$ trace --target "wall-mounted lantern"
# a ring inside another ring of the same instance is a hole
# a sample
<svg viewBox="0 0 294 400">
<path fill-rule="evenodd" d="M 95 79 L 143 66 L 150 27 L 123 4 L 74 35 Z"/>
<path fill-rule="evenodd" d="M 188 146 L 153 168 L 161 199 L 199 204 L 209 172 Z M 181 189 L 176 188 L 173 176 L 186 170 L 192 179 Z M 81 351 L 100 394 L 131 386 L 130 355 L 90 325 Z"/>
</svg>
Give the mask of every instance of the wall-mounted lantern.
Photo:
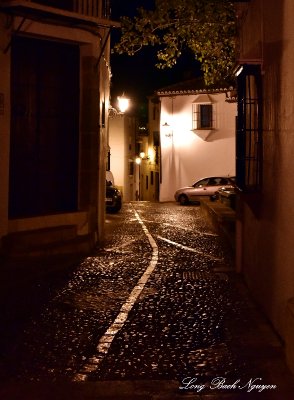
<svg viewBox="0 0 294 400">
<path fill-rule="evenodd" d="M 146 161 L 150 159 L 151 158 L 149 154 L 147 156 L 146 153 L 142 151 L 142 152 L 139 153 L 139 157 L 138 155 L 135 159 L 135 163 L 138 165 L 140 165 L 144 159 L 145 162 Z"/>
<path fill-rule="evenodd" d="M 123 93 L 122 95 L 117 97 L 118 109 L 110 105 L 108 109 L 108 113 L 110 118 L 113 118 L 119 116 L 123 116 L 129 107 L 130 103 L 130 99 Z"/>
<path fill-rule="evenodd" d="M 166 121 L 162 126 L 164 133 L 165 137 L 167 137 L 171 138 L 173 135 L 173 133 L 171 131 L 171 127 Z"/>
<path fill-rule="evenodd" d="M 129 107 L 130 99 L 124 95 L 124 93 L 123 92 L 122 96 L 118 96 L 117 98 L 118 102 L 118 106 L 119 110 L 121 113 L 125 113 L 125 112 Z"/>
</svg>

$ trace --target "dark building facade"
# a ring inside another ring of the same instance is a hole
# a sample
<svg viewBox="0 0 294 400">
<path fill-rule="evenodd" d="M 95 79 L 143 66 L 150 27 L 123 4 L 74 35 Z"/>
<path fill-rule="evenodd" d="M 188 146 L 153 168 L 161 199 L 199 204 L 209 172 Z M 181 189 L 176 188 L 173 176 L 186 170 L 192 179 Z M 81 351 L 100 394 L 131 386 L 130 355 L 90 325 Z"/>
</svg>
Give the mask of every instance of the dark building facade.
<svg viewBox="0 0 294 400">
<path fill-rule="evenodd" d="M 294 58 L 294 42 L 293 29 L 294 3 L 290 0 L 281 0 L 278 5 L 275 0 L 252 0 L 238 5 L 240 50 L 237 73 L 238 89 L 237 154 L 237 184 L 240 190 L 237 227 L 237 259 L 239 270 L 243 273 L 252 292 L 274 327 L 285 343 L 285 348 L 289 366 L 294 371 L 294 255 L 293 247 L 294 227 L 294 216 L 293 212 L 294 190 L 293 184 L 294 172 L 293 149 L 294 151 L 293 116 L 294 99 L 293 95 L 294 81 L 292 70 Z"/>
<path fill-rule="evenodd" d="M 1 161 L 0 226 L 1 250 L 3 254 L 12 253 L 18 248 L 29 246 L 36 247 L 44 242 L 53 244 L 72 243 L 72 251 L 85 252 L 92 248 L 95 242 L 103 239 L 105 212 L 105 173 L 107 141 L 107 110 L 109 102 L 110 69 L 109 60 L 110 46 L 109 41 L 111 28 L 116 24 L 109 20 L 109 2 L 101 0 L 40 0 L 36 1 L 6 1 L 0 3 L 0 66 L 1 70 L 0 85 L 0 134 Z"/>
</svg>

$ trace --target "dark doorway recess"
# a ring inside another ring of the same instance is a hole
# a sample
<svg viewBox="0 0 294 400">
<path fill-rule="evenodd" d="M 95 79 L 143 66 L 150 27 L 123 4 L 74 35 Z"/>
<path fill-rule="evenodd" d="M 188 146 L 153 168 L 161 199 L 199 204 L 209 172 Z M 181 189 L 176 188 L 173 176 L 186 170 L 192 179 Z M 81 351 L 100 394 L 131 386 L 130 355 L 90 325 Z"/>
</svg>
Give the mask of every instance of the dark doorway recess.
<svg viewBox="0 0 294 400">
<path fill-rule="evenodd" d="M 79 46 L 24 37 L 14 37 L 12 43 L 12 99 L 10 171 L 9 218 L 17 218 L 73 211 L 78 209 L 78 165 L 79 131 Z"/>
</svg>

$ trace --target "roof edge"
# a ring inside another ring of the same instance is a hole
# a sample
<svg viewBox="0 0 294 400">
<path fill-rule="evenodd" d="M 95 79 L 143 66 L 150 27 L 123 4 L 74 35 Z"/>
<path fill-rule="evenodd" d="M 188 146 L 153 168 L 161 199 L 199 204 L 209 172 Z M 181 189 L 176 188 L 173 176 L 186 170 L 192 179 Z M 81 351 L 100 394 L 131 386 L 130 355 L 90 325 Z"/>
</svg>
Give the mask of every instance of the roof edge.
<svg viewBox="0 0 294 400">
<path fill-rule="evenodd" d="M 227 86 L 229 87 L 217 88 L 207 88 L 201 89 L 181 90 L 160 90 L 156 91 L 156 95 L 163 97 L 163 96 L 180 95 L 193 95 L 202 94 L 225 93 L 232 90 L 235 87 L 231 86 Z"/>
</svg>

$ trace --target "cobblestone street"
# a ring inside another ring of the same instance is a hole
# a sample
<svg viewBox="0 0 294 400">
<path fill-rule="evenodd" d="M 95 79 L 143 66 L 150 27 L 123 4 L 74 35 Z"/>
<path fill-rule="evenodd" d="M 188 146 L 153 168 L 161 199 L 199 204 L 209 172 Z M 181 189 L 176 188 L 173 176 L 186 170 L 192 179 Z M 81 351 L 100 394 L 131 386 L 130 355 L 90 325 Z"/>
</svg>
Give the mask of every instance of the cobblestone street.
<svg viewBox="0 0 294 400">
<path fill-rule="evenodd" d="M 124 205 L 122 213 L 107 216 L 107 238 L 105 244 L 75 267 L 62 284 L 58 284 L 37 315 L 31 316 L 13 345 L 8 346 L 1 363 L 2 399 L 111 399 L 175 399 L 179 398 L 280 399 L 294 399 L 292 378 L 283 362 L 281 344 L 252 302 L 240 277 L 234 271 L 234 257 L 197 206 L 182 207 L 172 203 L 161 204 L 137 202 Z M 35 384 L 39 389 L 17 396 L 17 387 L 25 388 Z M 135 390 L 129 382 L 138 382 Z M 73 390 L 73 385 L 78 385 L 79 390 Z M 71 395 L 64 398 L 64 391 Z M 253 385 L 266 385 L 261 388 Z"/>
</svg>

